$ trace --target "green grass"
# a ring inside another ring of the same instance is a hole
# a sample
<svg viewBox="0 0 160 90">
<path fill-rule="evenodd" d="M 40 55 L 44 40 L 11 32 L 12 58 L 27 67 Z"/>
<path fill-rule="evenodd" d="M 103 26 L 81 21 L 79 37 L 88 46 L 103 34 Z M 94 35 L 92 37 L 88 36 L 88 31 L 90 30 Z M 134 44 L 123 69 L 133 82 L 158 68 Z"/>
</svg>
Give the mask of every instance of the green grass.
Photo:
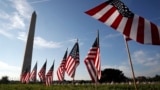
<svg viewBox="0 0 160 90">
<path fill-rule="evenodd" d="M 96 85 L 54 85 L 48 86 L 48 87 L 42 84 L 0 84 L 0 90 L 135 90 L 134 86 L 133 85 L 123 84 L 109 85 L 105 84 L 107 85 L 102 84 L 104 85 L 97 85 L 97 87 L 94 86 Z M 141 85 L 137 85 L 138 89 L 139 90 L 160 90 L 160 84 L 139 84 Z"/>
</svg>

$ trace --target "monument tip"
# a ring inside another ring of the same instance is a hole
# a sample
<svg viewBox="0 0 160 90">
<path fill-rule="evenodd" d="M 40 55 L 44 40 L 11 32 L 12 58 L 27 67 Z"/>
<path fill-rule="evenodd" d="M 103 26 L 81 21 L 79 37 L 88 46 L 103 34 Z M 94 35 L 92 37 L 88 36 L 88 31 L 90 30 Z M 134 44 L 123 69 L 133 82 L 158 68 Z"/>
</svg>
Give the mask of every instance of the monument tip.
<svg viewBox="0 0 160 90">
<path fill-rule="evenodd" d="M 36 11 L 35 10 L 32 14 L 32 15 L 36 15 Z"/>
</svg>

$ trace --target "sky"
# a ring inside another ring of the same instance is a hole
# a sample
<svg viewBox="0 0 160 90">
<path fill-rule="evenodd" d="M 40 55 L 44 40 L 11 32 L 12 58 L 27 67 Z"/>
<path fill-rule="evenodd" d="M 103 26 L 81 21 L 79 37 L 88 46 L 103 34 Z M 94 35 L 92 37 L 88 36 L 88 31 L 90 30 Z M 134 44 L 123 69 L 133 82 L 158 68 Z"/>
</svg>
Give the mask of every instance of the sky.
<svg viewBox="0 0 160 90">
<path fill-rule="evenodd" d="M 33 11 L 36 11 L 37 15 L 36 27 L 35 31 L 34 44 L 32 59 L 32 64 L 31 71 L 37 61 L 38 63 L 38 72 L 47 59 L 47 72 L 55 59 L 54 76 L 54 80 L 58 80 L 57 79 L 56 71 L 59 66 L 67 48 L 69 53 L 78 38 L 79 42 L 80 50 L 80 63 L 77 68 L 75 76 L 75 80 L 90 80 L 88 72 L 84 63 L 84 60 L 95 39 L 97 34 L 97 30 L 99 30 L 100 42 L 101 69 L 110 68 L 114 68 L 123 71 L 124 75 L 128 77 L 132 77 L 132 75 L 129 62 L 125 44 L 124 42 L 123 35 L 106 25 L 91 17 L 84 13 L 86 11 L 106 1 L 107 0 L 1 0 L 0 3 L 0 77 L 4 76 L 8 76 L 10 80 L 19 80 L 23 61 L 26 44 L 26 40 L 28 32 L 30 21 L 31 16 Z M 160 46 L 152 45 L 143 45 L 132 40 L 128 42 L 134 70 L 135 76 L 143 76 L 152 77 L 158 74 L 160 75 Z M 145 18 L 151 21 L 160 26 L 160 11 L 158 10 L 160 7 L 160 1 L 158 0 L 120 0 L 125 3 L 132 12 Z M 66 73 L 65 78 L 67 80 L 72 80 Z"/>
</svg>

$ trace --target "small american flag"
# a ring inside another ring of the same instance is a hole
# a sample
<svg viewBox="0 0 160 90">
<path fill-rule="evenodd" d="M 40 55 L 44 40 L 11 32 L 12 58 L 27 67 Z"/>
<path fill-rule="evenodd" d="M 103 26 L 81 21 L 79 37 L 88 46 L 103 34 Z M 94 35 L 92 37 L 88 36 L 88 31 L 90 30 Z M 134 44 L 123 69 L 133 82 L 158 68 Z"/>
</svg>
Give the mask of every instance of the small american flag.
<svg viewBox="0 0 160 90">
<path fill-rule="evenodd" d="M 27 83 L 31 82 L 30 81 L 30 72 L 27 72 L 26 76 L 25 77 L 26 84 Z"/>
<path fill-rule="evenodd" d="M 21 77 L 21 83 L 29 83 L 30 73 L 27 68 L 22 74 Z"/>
<path fill-rule="evenodd" d="M 46 61 L 38 73 L 39 77 L 41 81 L 41 82 L 45 82 L 45 77 L 46 69 L 47 59 Z"/>
<path fill-rule="evenodd" d="M 30 75 L 30 79 L 31 81 L 36 82 L 37 74 L 37 63 L 36 63 Z"/>
<path fill-rule="evenodd" d="M 87 14 L 109 26 L 120 32 L 131 39 L 136 41 L 142 44 L 149 44 L 156 45 L 160 45 L 160 27 L 159 27 L 153 23 L 146 19 L 131 12 L 125 4 L 119 0 L 109 0 L 85 12 Z"/>
<path fill-rule="evenodd" d="M 57 76 L 59 81 L 63 81 L 64 80 L 65 70 L 65 65 L 67 57 L 67 55 L 68 51 L 66 50 L 65 54 L 61 63 L 57 71 Z"/>
<path fill-rule="evenodd" d="M 46 75 L 46 86 L 50 86 L 52 84 L 53 78 L 54 65 L 54 61 L 51 67 Z"/>
<path fill-rule="evenodd" d="M 100 54 L 99 39 L 99 34 L 98 36 L 92 46 L 92 47 L 88 53 L 88 54 L 85 59 L 84 62 L 86 66 L 90 76 L 93 82 L 97 82 L 98 81 L 96 80 L 101 78 L 101 67 Z"/>
<path fill-rule="evenodd" d="M 66 72 L 70 77 L 74 78 L 76 69 L 80 62 L 79 61 L 79 49 L 78 40 L 73 47 L 67 59 L 65 67 L 66 68 Z"/>
</svg>

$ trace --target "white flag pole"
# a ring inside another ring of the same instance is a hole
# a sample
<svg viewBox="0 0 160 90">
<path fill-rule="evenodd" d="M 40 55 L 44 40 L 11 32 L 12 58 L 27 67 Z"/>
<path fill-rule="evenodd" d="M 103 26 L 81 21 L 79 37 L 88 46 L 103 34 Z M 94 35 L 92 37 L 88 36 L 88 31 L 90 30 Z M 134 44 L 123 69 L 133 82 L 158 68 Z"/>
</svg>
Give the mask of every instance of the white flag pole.
<svg viewBox="0 0 160 90">
<path fill-rule="evenodd" d="M 128 44 L 125 36 L 124 35 L 124 39 L 126 46 L 127 51 L 130 64 L 132 73 L 134 84 L 135 90 L 137 90 L 137 87 L 135 77 L 134 70 L 132 62 L 130 53 Z"/>
</svg>

